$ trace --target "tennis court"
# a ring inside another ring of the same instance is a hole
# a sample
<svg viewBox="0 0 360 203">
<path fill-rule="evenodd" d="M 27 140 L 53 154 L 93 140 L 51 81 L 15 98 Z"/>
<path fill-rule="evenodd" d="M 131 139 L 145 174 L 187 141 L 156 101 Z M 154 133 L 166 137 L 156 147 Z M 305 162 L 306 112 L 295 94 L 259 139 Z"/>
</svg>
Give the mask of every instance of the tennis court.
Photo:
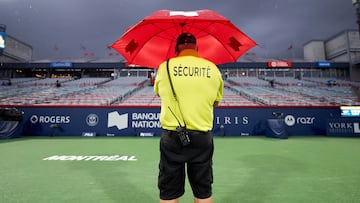
<svg viewBox="0 0 360 203">
<path fill-rule="evenodd" d="M 131 203 L 147 203 L 158 202 L 157 178 L 159 153 L 158 148 L 159 138 L 123 137 L 27 137 L 8 140 L 0 140 L 0 202 L 5 203 L 64 203 L 110 203 L 114 202 Z M 213 201 L 217 203 L 260 202 L 273 203 L 318 202 L 360 202 L 360 138 L 312 137 L 304 137 L 298 136 L 285 140 L 260 137 L 215 137 Z M 181 202 L 192 202 L 191 190 L 187 184 L 186 194 L 181 198 Z"/>
</svg>

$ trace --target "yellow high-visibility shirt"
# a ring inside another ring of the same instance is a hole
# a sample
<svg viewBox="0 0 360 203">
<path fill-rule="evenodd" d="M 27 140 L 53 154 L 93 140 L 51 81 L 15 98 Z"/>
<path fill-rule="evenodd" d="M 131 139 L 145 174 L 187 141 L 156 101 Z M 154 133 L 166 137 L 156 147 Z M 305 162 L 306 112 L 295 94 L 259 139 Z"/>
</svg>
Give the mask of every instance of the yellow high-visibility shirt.
<svg viewBox="0 0 360 203">
<path fill-rule="evenodd" d="M 154 87 L 154 92 L 160 96 L 161 100 L 161 106 L 160 121 L 162 128 L 174 131 L 179 124 L 179 121 L 183 127 L 185 122 L 188 130 L 209 131 L 213 128 L 213 105 L 215 101 L 220 102 L 223 94 L 223 82 L 221 74 L 217 66 L 208 60 L 201 58 L 195 50 L 189 49 L 185 49 L 176 57 L 169 59 L 169 70 L 174 89 L 177 97 L 178 103 L 176 101 L 173 95 L 168 77 L 166 65 L 166 61 L 161 64 L 157 72 Z"/>
</svg>

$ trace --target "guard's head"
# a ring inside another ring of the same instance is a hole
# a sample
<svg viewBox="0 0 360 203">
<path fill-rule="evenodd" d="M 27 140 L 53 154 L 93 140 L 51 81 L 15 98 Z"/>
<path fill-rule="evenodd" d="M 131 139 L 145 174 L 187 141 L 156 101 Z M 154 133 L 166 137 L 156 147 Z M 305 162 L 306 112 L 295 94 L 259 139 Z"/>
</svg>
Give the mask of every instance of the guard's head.
<svg viewBox="0 0 360 203">
<path fill-rule="evenodd" d="M 178 36 L 175 47 L 175 53 L 178 54 L 181 50 L 186 49 L 196 49 L 196 40 L 195 36 L 189 33 L 183 33 Z"/>
</svg>

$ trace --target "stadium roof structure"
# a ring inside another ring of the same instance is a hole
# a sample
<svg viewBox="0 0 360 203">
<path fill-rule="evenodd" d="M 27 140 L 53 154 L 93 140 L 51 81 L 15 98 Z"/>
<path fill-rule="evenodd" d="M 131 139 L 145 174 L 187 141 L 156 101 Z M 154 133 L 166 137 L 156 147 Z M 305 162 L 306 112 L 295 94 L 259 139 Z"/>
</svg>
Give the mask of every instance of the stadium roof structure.
<svg viewBox="0 0 360 203">
<path fill-rule="evenodd" d="M 122 59 L 106 58 L 96 59 L 82 58 L 79 58 L 75 59 L 40 59 L 31 61 L 31 63 L 45 63 L 60 62 L 64 62 L 81 63 L 122 63 L 126 62 Z"/>
<path fill-rule="evenodd" d="M 64 58 L 62 59 L 42 59 L 32 60 L 31 63 L 44 63 L 59 62 L 63 62 L 84 63 L 108 63 L 106 62 L 113 63 L 119 62 L 123 63 L 127 63 L 126 62 L 123 58 L 73 58 L 75 59 L 68 58 Z M 260 62 L 277 61 L 281 60 L 285 61 L 302 62 L 310 62 L 300 58 L 289 59 L 287 58 L 265 58 L 253 57 L 244 55 L 240 58 L 239 58 L 237 62 L 249 62 L 247 63 L 256 62 Z"/>
<path fill-rule="evenodd" d="M 131 67 L 127 66 L 125 62 L 109 62 L 91 61 L 83 62 L 79 61 L 75 62 L 65 61 L 51 62 L 41 61 L 43 62 L 21 63 L 2 63 L 0 66 L 1 68 L 10 69 L 38 69 L 55 68 L 74 69 L 78 68 L 93 69 L 112 69 L 116 68 L 121 69 L 140 69 L 138 68 L 153 69 L 148 67 Z M 217 65 L 221 68 L 269 68 L 268 63 L 270 61 L 265 61 L 261 62 L 236 62 Z M 287 68 L 320 68 L 317 62 L 291 62 L 291 67 Z M 349 68 L 350 64 L 346 62 L 331 62 L 331 67 L 322 67 L 325 68 L 329 68 L 333 67 L 340 68 Z M 272 60 L 275 61 L 280 61 L 278 60 Z M 284 68 L 283 66 L 279 68 Z"/>
</svg>

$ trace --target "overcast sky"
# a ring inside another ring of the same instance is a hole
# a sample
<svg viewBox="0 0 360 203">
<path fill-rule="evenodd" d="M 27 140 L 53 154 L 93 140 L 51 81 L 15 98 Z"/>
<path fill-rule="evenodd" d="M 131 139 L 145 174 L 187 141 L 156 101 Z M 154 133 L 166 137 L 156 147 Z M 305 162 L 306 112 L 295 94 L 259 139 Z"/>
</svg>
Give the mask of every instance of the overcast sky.
<svg viewBox="0 0 360 203">
<path fill-rule="evenodd" d="M 106 48 L 121 36 L 127 28 L 154 12 L 162 9 L 188 11 L 206 9 L 214 10 L 226 17 L 242 31 L 260 45 L 249 50 L 247 55 L 243 55 L 242 59 L 254 57 L 261 58 L 303 58 L 303 45 L 311 40 L 325 40 L 346 29 L 357 29 L 356 18 L 356 13 L 351 0 L 225 0 L 221 1 L 217 0 L 58 0 L 0 0 L 0 23 L 7 26 L 7 34 L 32 46 L 33 50 L 33 60 L 48 59 L 76 59 L 80 58 L 121 59 L 114 51 Z"/>
</svg>

